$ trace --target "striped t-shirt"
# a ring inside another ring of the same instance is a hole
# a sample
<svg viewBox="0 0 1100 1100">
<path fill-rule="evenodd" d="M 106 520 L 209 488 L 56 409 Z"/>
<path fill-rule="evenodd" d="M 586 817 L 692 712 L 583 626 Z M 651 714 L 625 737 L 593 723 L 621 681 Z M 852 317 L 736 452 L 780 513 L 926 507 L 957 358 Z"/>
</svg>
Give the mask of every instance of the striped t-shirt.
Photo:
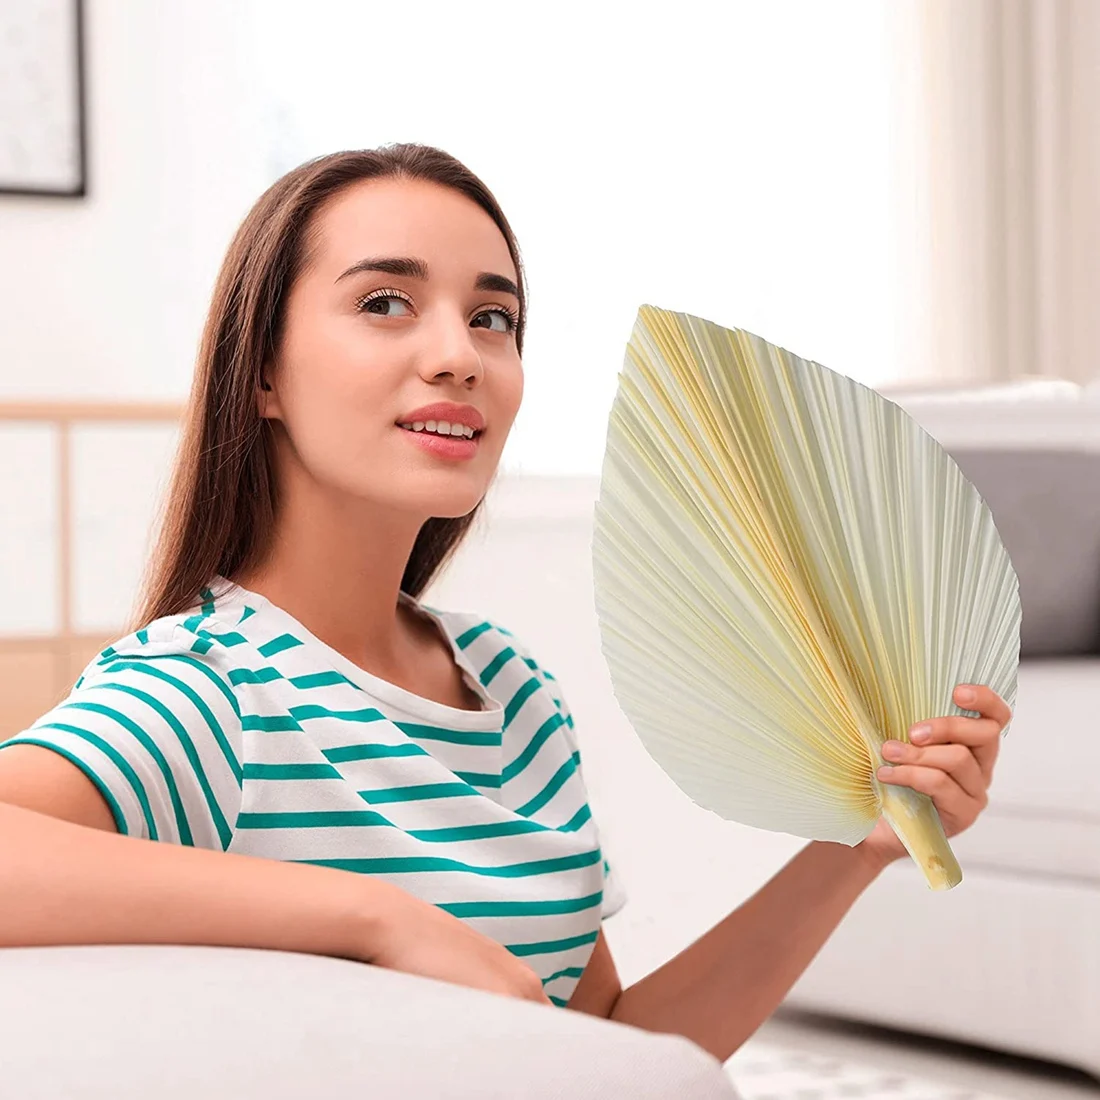
<svg viewBox="0 0 1100 1100">
<path fill-rule="evenodd" d="M 379 876 L 461 919 L 508 948 L 537 972 L 555 1005 L 567 1003 L 593 950 L 603 916 L 617 909 L 619 898 L 588 804 L 572 717 L 555 679 L 508 630 L 477 615 L 429 609 L 402 592 L 401 599 L 440 628 L 467 683 L 483 702 L 481 711 L 460 709 L 418 696 L 356 666 L 267 599 L 218 576 L 194 609 L 157 620 L 104 650 L 85 670 L 69 697 L 23 732 L 0 745 L 37 744 L 56 750 L 82 769 L 104 794 L 122 834 Z"/>
</svg>

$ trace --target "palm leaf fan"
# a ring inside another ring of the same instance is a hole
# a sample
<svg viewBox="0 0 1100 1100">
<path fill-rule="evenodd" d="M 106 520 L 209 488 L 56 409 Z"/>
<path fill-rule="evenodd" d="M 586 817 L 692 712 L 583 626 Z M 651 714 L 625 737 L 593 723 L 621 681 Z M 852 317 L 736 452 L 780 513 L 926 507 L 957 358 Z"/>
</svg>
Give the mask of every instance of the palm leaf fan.
<svg viewBox="0 0 1100 1100">
<path fill-rule="evenodd" d="M 972 714 L 952 702 L 957 683 L 986 684 L 1015 707 L 1021 615 L 1017 579 L 985 502 L 940 445 L 897 406 L 866 386 L 745 333 L 686 314 L 642 306 L 631 335 L 610 416 L 593 537 L 595 600 L 602 646 L 617 700 L 648 752 L 690 799 L 723 817 L 772 831 L 855 846 L 884 815 L 934 890 L 952 888 L 962 877 L 931 798 L 906 787 L 878 782 L 882 745 L 888 738 L 908 742 L 908 729 L 921 718 Z"/>
</svg>

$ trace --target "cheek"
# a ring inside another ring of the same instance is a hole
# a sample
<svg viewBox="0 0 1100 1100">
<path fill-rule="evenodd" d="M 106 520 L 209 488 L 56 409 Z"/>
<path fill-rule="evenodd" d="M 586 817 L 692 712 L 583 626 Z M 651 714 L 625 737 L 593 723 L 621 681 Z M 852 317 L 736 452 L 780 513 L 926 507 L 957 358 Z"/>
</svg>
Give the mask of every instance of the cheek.
<svg viewBox="0 0 1100 1100">
<path fill-rule="evenodd" d="M 285 396 L 282 418 L 290 441 L 303 467 L 320 480 L 343 484 L 360 472 L 378 465 L 380 447 L 385 447 L 386 411 L 392 403 L 392 383 L 379 370 L 367 371 L 362 364 L 340 354 L 338 348 L 316 349 L 317 354 L 307 359 L 299 359 L 288 371 L 281 389 Z"/>
<path fill-rule="evenodd" d="M 500 401 L 501 413 L 510 426 L 521 406 L 524 388 L 524 377 L 522 366 L 518 364 L 506 373 L 502 379 L 500 390 Z"/>
</svg>

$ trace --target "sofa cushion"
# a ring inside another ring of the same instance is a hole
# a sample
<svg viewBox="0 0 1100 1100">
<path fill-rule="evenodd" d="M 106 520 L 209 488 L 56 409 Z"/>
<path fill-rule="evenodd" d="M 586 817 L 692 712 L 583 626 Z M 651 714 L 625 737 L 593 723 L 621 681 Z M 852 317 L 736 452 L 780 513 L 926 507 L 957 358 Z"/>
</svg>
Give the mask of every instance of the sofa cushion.
<svg viewBox="0 0 1100 1100">
<path fill-rule="evenodd" d="M 1013 719 L 1005 733 L 989 795 L 990 803 L 972 828 L 950 841 L 965 874 L 969 866 L 1084 880 L 1100 884 L 1100 737 L 1096 736 L 1100 699 L 1100 657 L 1023 660 L 1019 670 L 1019 688 Z"/>
<path fill-rule="evenodd" d="M 944 447 L 988 504 L 1019 580 L 1022 613 L 1021 658 L 1100 654 L 1100 404 L 1093 389 L 1060 379 L 1029 379 L 1015 383 L 965 389 L 909 390 L 900 387 L 878 391 L 901 407 Z"/>
<path fill-rule="evenodd" d="M 1018 578 L 1022 613 L 1021 657 L 1100 654 L 1100 450 L 972 449 L 955 446 L 946 449 L 986 502 Z"/>
</svg>

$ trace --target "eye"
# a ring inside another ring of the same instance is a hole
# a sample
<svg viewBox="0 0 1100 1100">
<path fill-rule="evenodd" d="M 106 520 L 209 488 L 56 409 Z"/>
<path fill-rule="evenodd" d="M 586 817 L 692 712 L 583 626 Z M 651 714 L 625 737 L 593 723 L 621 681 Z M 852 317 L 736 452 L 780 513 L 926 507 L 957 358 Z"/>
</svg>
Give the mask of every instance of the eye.
<svg viewBox="0 0 1100 1100">
<path fill-rule="evenodd" d="M 401 293 L 391 289 L 382 289 L 374 291 L 358 300 L 356 306 L 358 311 L 371 313 L 375 315 L 391 317 L 408 315 L 409 314 L 395 313 L 386 307 L 398 302 L 404 306 L 411 306 L 411 300 Z"/>
<path fill-rule="evenodd" d="M 471 327 L 487 327 L 493 331 L 505 333 L 515 331 L 518 324 L 518 313 L 503 307 L 494 307 L 478 314 L 471 323 Z M 503 327 L 493 328 L 489 325 L 481 324 L 482 318 L 494 318 L 500 322 Z"/>
</svg>

